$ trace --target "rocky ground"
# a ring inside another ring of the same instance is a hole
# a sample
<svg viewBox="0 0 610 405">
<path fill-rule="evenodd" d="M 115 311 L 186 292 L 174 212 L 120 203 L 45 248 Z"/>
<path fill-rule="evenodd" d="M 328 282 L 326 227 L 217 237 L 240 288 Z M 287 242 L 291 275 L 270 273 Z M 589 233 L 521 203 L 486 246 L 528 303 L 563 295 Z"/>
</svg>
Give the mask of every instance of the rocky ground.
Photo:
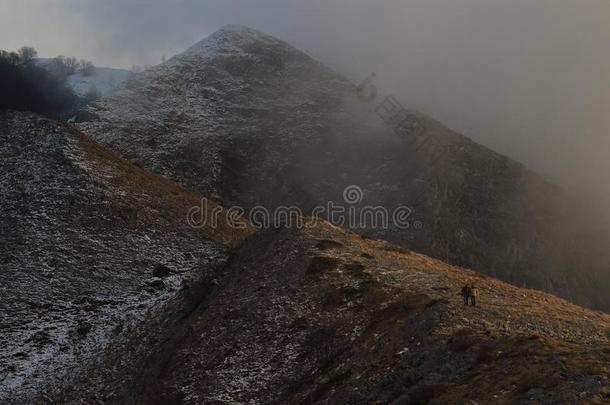
<svg viewBox="0 0 610 405">
<path fill-rule="evenodd" d="M 303 231 L 279 229 L 253 235 L 235 250 L 217 286 L 200 296 L 202 302 L 179 322 L 172 323 L 170 328 L 153 327 L 145 334 L 154 337 L 144 350 L 149 358 L 139 364 L 139 372 L 114 399 L 120 403 L 316 403 L 469 404 L 604 404 L 610 400 L 609 366 L 610 362 L 610 315 L 590 311 L 539 291 L 518 288 L 462 268 L 457 268 L 381 240 L 371 240 L 323 223 Z M 79 390 L 66 393 L 62 400 L 71 402 L 87 391 L 86 403 L 106 397 L 108 374 L 93 370 Z M 460 287 L 474 281 L 481 293 L 478 307 L 465 307 L 459 294 Z M 103 370 L 116 369 L 116 357 L 105 363 Z"/>
<path fill-rule="evenodd" d="M 0 403 L 24 403 L 34 394 L 49 389 L 79 373 L 82 366 L 96 358 L 111 341 L 137 327 L 148 314 L 178 294 L 184 284 L 199 280 L 226 259 L 226 251 L 237 239 L 241 231 L 228 229 L 222 222 L 218 229 L 193 229 L 187 224 L 186 215 L 189 208 L 199 203 L 199 197 L 160 177 L 144 171 L 98 145 L 75 129 L 31 114 L 7 112 L 0 115 L 0 242 Z"/>
</svg>

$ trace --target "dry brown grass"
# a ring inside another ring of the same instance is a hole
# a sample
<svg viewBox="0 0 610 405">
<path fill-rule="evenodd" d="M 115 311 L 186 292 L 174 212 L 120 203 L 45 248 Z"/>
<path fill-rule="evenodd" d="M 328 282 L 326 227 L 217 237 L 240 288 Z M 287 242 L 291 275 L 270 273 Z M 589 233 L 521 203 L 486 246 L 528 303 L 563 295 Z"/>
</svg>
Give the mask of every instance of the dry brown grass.
<svg viewBox="0 0 610 405">
<path fill-rule="evenodd" d="M 192 207 L 200 207 L 204 198 L 189 191 L 176 183 L 131 163 L 115 152 L 103 147 L 73 126 L 68 124 L 62 124 L 76 140 L 82 151 L 86 154 L 88 161 L 101 167 L 112 167 L 117 175 L 107 180 L 115 189 L 126 192 L 128 196 L 135 198 L 139 196 L 145 197 L 149 204 L 150 211 L 136 210 L 125 212 L 126 207 L 120 207 L 116 212 L 124 212 L 126 223 L 140 221 L 146 224 L 154 223 L 161 213 L 163 218 L 171 220 L 184 229 L 190 226 L 187 221 L 187 214 Z M 230 246 L 234 246 L 254 231 L 253 227 L 245 221 L 240 221 L 239 227 L 232 227 L 226 220 L 225 210 L 218 216 L 219 220 L 216 227 L 206 226 L 197 228 L 196 232 L 211 240 Z M 212 211 L 219 206 L 207 199 L 207 218 L 212 218 Z"/>
</svg>

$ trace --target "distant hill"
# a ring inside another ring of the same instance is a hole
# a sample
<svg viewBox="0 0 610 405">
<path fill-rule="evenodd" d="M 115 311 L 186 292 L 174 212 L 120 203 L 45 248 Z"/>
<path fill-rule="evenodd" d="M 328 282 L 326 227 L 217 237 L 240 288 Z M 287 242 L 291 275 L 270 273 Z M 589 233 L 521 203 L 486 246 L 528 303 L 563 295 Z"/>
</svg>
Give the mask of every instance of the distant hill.
<svg viewBox="0 0 610 405">
<path fill-rule="evenodd" d="M 77 96 L 84 97 L 88 92 L 93 91 L 99 92 L 99 96 L 108 96 L 118 89 L 124 81 L 134 74 L 125 69 L 102 67 L 95 67 L 91 75 L 85 75 L 80 72 L 74 73 L 68 76 L 67 81 L 68 86 L 72 89 Z M 52 58 L 36 58 L 37 65 L 44 67 L 49 65 L 54 59 Z"/>
<path fill-rule="evenodd" d="M 124 83 L 120 89 L 81 112 L 77 118 L 81 128 L 102 143 L 120 152 L 128 159 L 169 178 L 228 207 L 236 204 L 247 209 L 260 205 L 272 209 L 280 205 L 297 206 L 306 213 L 330 201 L 344 205 L 343 190 L 350 185 L 359 185 L 364 194 L 359 206 L 413 207 L 411 228 L 382 228 L 351 226 L 354 230 L 393 241 L 448 262 L 471 268 L 515 284 L 549 291 L 590 307 L 610 310 L 607 286 L 610 281 L 610 237 L 604 212 L 579 196 L 572 196 L 514 161 L 476 143 L 418 112 L 404 110 L 410 120 L 406 135 L 398 135 L 381 119 L 378 105 L 361 102 L 355 84 L 282 41 L 246 27 L 228 26 L 169 60 Z"/>
</svg>

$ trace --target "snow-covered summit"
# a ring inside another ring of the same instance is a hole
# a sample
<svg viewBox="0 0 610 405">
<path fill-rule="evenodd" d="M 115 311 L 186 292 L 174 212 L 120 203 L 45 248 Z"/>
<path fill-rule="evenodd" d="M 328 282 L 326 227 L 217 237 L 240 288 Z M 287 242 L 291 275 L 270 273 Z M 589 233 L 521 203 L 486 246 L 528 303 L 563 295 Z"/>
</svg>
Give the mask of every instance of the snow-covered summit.
<svg viewBox="0 0 610 405">
<path fill-rule="evenodd" d="M 252 46 L 267 48 L 280 49 L 286 52 L 294 54 L 302 53 L 287 43 L 267 34 L 245 26 L 239 25 L 226 25 L 209 36 L 189 48 L 184 52 L 178 55 L 177 58 L 188 56 L 199 56 L 205 58 L 211 58 L 224 53 L 247 53 L 253 51 Z"/>
</svg>

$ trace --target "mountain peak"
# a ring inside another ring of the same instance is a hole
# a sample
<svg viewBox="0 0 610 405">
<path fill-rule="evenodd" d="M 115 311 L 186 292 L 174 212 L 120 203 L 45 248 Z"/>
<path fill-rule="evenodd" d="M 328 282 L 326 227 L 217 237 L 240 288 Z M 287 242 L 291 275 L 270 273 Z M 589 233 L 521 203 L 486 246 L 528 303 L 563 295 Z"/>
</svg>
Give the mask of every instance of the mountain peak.
<svg viewBox="0 0 610 405">
<path fill-rule="evenodd" d="M 229 42 L 235 42 L 242 43 L 247 42 L 266 41 L 283 42 L 278 39 L 268 34 L 246 26 L 234 24 L 229 24 L 222 27 L 203 40 L 204 41 L 211 39 L 218 39 Z"/>
<path fill-rule="evenodd" d="M 210 35 L 189 48 L 183 53 L 177 56 L 192 56 L 209 57 L 224 53 L 235 54 L 245 54 L 254 52 L 261 49 L 271 49 L 291 54 L 300 54 L 305 55 L 289 44 L 270 35 L 243 25 L 230 24 L 222 27 Z"/>
<path fill-rule="evenodd" d="M 214 33 L 218 33 L 220 32 L 235 33 L 245 33 L 259 35 L 267 35 L 257 30 L 247 26 L 238 24 L 228 24 L 223 26 Z"/>
</svg>

